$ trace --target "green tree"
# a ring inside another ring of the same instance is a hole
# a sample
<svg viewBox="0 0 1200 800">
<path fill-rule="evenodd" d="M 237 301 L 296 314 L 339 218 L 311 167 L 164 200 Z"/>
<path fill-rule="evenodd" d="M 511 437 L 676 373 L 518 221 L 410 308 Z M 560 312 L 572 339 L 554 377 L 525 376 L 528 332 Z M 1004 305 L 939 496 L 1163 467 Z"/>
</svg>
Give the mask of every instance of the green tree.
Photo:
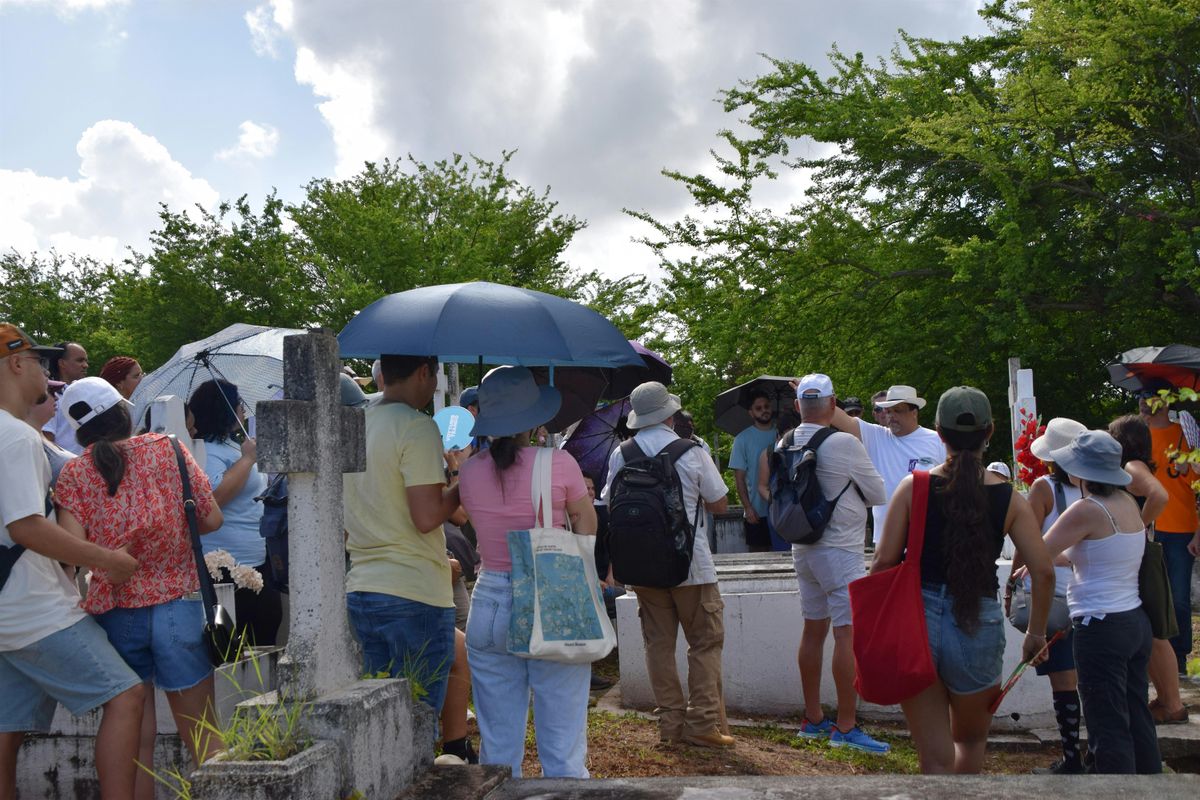
<svg viewBox="0 0 1200 800">
<path fill-rule="evenodd" d="M 132 341 L 132 350 L 149 370 L 164 361 L 182 344 L 200 339 L 236 322 L 284 327 L 301 327 L 318 323 L 328 302 L 317 286 L 305 241 L 286 229 L 283 203 L 273 195 L 266 199 L 261 214 L 254 213 L 245 197 L 219 206 L 215 214 L 199 208 L 188 214 L 163 207 L 160 213 L 161 228 L 152 234 L 150 253 L 135 256 L 124 269 L 111 269 L 110 303 L 113 316 L 120 320 Z"/>
<path fill-rule="evenodd" d="M 1186 337 L 1200 311 L 1200 243 L 1196 199 L 1200 181 L 1200 118 L 1195 113 L 1200 75 L 1200 0 L 1118 0 L 1109 4 L 1032 0 L 993 3 L 982 11 L 991 32 L 946 43 L 902 35 L 892 57 L 876 64 L 833 50 L 829 76 L 801 63 L 771 59 L 772 72 L 725 92 L 725 109 L 743 116 L 749 135 L 723 134 L 733 155 L 717 158 L 720 179 L 667 173 L 687 186 L 700 213 L 669 223 L 638 215 L 657 227 L 650 243 L 663 255 L 665 332 L 687 377 L 706 398 L 714 381 L 724 386 L 761 372 L 829 371 L 843 392 L 862 394 L 894 382 L 912 383 L 934 397 L 949 385 L 969 382 L 985 389 L 1002 415 L 1009 356 L 1034 367 L 1041 408 L 1098 423 L 1121 402 L 1105 384 L 1104 364 L 1128 347 Z M 784 170 L 805 170 L 812 183 L 802 199 L 782 214 L 755 204 L 755 188 Z M 683 245 L 696 253 L 687 259 L 667 258 L 668 247 Z"/>
<path fill-rule="evenodd" d="M 318 278 L 328 305 L 324 319 L 338 329 L 356 312 L 386 294 L 421 286 L 477 280 L 486 280 L 576 297 L 590 277 L 574 274 L 561 255 L 583 222 L 557 212 L 548 190 L 540 194 L 512 179 L 504 170 L 513 153 L 505 153 L 499 163 L 459 156 L 427 165 L 409 157 L 407 165 L 386 160 L 381 164 L 367 163 L 361 173 L 347 180 L 315 179 L 307 185 L 305 200 L 288 211 L 309 246 Z"/>
</svg>

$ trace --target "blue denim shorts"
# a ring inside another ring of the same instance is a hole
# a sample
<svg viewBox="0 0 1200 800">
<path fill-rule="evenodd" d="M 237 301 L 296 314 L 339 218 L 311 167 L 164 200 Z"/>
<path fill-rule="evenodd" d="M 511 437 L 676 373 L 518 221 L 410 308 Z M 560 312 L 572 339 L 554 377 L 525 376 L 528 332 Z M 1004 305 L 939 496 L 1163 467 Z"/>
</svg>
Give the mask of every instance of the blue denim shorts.
<svg viewBox="0 0 1200 800">
<path fill-rule="evenodd" d="M 0 651 L 0 732 L 49 732 L 56 705 L 60 703 L 76 716 L 81 716 L 142 682 L 110 645 L 103 631 L 91 617 L 87 617 L 30 645 L 15 651 Z"/>
<path fill-rule="evenodd" d="M 212 673 L 213 669 L 203 637 L 205 617 L 201 600 L 181 598 L 161 604 L 138 608 L 116 608 L 95 617 L 115 649 L 143 681 L 152 681 L 156 687 L 166 691 L 181 691 L 197 685 Z"/>
<path fill-rule="evenodd" d="M 385 672 L 393 677 L 415 679 L 426 692 L 422 700 L 440 714 L 444 702 L 449 674 L 455 656 L 455 610 L 453 606 L 442 608 L 388 594 L 369 592 L 348 592 L 346 596 L 349 619 L 355 634 L 363 649 L 364 671 L 368 676 Z"/>
<path fill-rule="evenodd" d="M 932 657 L 939 677 L 950 692 L 956 694 L 974 694 L 1000 683 L 1005 642 L 1004 620 L 1000 603 L 994 598 L 982 598 L 980 606 L 978 627 L 972 636 L 959 629 L 954 617 L 952 599 L 944 585 L 923 584 L 922 590 L 927 628 Z"/>
</svg>

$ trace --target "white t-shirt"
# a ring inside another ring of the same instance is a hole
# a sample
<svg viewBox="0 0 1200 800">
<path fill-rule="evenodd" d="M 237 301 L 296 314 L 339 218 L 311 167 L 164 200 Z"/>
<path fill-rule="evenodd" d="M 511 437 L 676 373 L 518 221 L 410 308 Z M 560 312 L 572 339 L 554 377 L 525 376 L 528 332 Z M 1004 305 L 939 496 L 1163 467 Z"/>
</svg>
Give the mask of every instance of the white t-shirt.
<svg viewBox="0 0 1200 800">
<path fill-rule="evenodd" d="M 698 446 L 687 451 L 675 464 L 680 481 L 689 520 L 696 520 L 696 508 L 701 499 L 713 503 L 725 496 L 728 490 L 712 459 Z M 707 527 L 709 515 L 701 513 L 696 524 L 692 561 L 688 577 L 680 586 L 716 583 L 715 567 L 709 546 Z M 639 430 L 633 438 L 646 454 L 653 456 L 679 437 L 668 425 L 658 424 Z M 602 493 L 602 498 L 607 504 L 610 494 L 612 482 L 617 472 L 625 463 L 619 446 L 610 457 L 608 480 Z"/>
<path fill-rule="evenodd" d="M 77 456 L 82 454 L 84 448 L 78 444 L 76 437 L 76 431 L 67 418 L 65 409 L 61 402 L 57 405 L 55 415 L 43 426 L 42 430 L 54 436 L 54 443 L 65 450 Z"/>
<path fill-rule="evenodd" d="M 873 465 L 862 443 L 853 435 L 836 431 L 822 443 L 818 451 L 816 473 L 823 495 L 830 500 L 842 493 L 831 518 L 818 543 L 810 545 L 792 544 L 793 551 L 803 551 L 820 547 L 846 549 L 861 553 L 863 546 L 863 536 L 867 515 L 866 506 L 886 502 L 883 480 Z M 823 427 L 818 424 L 804 423 L 795 429 L 795 445 L 804 445 Z M 846 486 L 851 481 L 857 485 L 862 494 Z M 784 440 L 776 444 L 776 450 L 781 450 Z"/>
<path fill-rule="evenodd" d="M 0 651 L 11 651 L 23 648 L 74 624 L 86 616 L 79 606 L 79 593 L 57 562 L 27 549 L 15 563 L 8 579 L 0 593 Z M 14 544 L 8 530 L 8 524 L 34 515 L 44 515 L 51 472 L 42 444 L 42 436 L 33 428 L 0 408 L 0 523 L 0 545 L 10 547 Z"/>
<path fill-rule="evenodd" d="M 921 427 L 902 437 L 894 435 L 890 428 L 859 420 L 862 442 L 873 464 L 882 477 L 886 496 L 889 500 L 904 477 L 915 470 L 927 471 L 942 463 L 946 458 L 945 448 L 940 438 L 934 430 Z M 882 504 L 874 506 L 874 541 L 877 545 L 881 539 L 888 504 L 886 500 Z"/>
</svg>

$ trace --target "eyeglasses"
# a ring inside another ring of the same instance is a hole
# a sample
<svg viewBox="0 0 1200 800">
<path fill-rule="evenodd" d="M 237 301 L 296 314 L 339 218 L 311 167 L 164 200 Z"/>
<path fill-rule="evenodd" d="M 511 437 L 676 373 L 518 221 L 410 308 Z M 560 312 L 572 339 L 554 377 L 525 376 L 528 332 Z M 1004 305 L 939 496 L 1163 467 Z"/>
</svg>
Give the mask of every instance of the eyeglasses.
<svg viewBox="0 0 1200 800">
<path fill-rule="evenodd" d="M 48 357 L 36 355 L 35 354 L 21 356 L 27 360 L 37 361 L 44 373 L 48 375 L 50 374 L 50 361 Z"/>
<path fill-rule="evenodd" d="M 890 410 L 878 405 L 874 405 L 872 411 L 877 414 L 884 412 Z"/>
</svg>

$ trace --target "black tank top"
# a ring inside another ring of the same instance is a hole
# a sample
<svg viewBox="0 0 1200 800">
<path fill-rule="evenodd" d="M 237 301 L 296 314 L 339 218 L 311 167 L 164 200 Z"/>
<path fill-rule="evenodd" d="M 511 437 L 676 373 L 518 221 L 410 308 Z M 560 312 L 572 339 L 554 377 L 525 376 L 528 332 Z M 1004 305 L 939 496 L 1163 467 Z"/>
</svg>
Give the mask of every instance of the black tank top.
<svg viewBox="0 0 1200 800">
<path fill-rule="evenodd" d="M 925 537 L 921 561 L 921 578 L 923 583 L 947 584 L 948 556 L 945 545 L 955 531 L 948 530 L 942 491 L 948 479 L 935 475 L 930 475 L 930 494 L 925 529 Z M 991 534 L 987 548 L 978 556 L 991 564 L 999 557 L 1005 536 L 1004 525 L 1013 490 L 1012 484 L 1006 483 L 984 486 L 987 500 L 986 521 Z M 980 586 L 980 596 L 996 596 L 999 586 L 994 569 L 987 586 Z"/>
</svg>

